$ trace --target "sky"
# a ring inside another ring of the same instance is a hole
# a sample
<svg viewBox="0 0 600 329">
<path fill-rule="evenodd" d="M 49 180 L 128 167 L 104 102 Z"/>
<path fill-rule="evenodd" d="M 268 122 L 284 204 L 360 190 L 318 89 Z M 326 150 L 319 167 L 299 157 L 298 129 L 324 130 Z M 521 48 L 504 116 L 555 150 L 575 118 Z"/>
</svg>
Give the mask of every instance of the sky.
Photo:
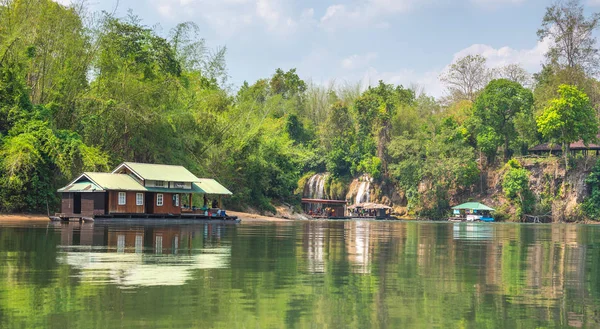
<svg viewBox="0 0 600 329">
<path fill-rule="evenodd" d="M 380 80 L 409 87 L 418 86 L 428 94 L 437 97 L 444 96 L 445 90 L 439 79 L 440 74 L 456 59 L 469 54 L 480 54 L 487 58 L 490 68 L 515 63 L 519 64 L 531 73 L 539 72 L 546 51 L 550 44 L 548 40 L 539 41 L 536 33 L 540 26 L 546 7 L 552 4 L 551 0 L 128 0 L 86 0 L 90 10 L 106 10 L 124 18 L 130 8 L 147 26 L 157 28 L 160 34 L 166 36 L 171 28 L 181 22 L 192 21 L 199 26 L 201 35 L 212 48 L 227 46 L 226 56 L 230 82 L 235 89 L 245 81 L 252 83 L 261 78 L 268 78 L 279 68 L 286 70 L 296 68 L 301 79 L 324 85 L 334 83 L 339 85 L 360 83 L 364 87 L 375 84 Z M 582 0 L 587 14 L 600 11 L 600 0 Z M 72 0 L 55 0 L 66 5 Z"/>
</svg>

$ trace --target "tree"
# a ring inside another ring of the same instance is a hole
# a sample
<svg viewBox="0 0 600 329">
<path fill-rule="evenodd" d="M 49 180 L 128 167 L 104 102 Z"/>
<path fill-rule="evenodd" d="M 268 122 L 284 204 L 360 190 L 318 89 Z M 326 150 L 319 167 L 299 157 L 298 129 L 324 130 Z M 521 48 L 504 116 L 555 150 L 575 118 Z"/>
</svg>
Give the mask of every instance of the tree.
<svg viewBox="0 0 600 329">
<path fill-rule="evenodd" d="M 300 96 L 305 92 L 307 88 L 306 84 L 297 74 L 295 69 L 291 69 L 285 73 L 282 69 L 278 68 L 275 73 L 272 77 L 270 81 L 271 92 L 274 94 L 278 94 L 282 95 L 286 99 L 290 99 L 295 96 Z"/>
<path fill-rule="evenodd" d="M 450 67 L 447 72 L 441 75 L 440 80 L 445 84 L 450 95 L 455 101 L 464 99 L 473 101 L 478 91 L 485 87 L 491 78 L 492 73 L 486 65 L 486 59 L 480 55 L 468 55 L 455 61 Z"/>
<path fill-rule="evenodd" d="M 552 142 L 561 144 L 565 159 L 565 168 L 568 168 L 568 156 L 570 152 L 570 143 L 581 140 L 586 144 L 596 139 L 598 131 L 598 121 L 592 106 L 587 95 L 575 86 L 567 85 L 561 85 L 558 89 L 559 98 L 552 99 L 537 120 L 538 131 L 546 138 Z"/>
<path fill-rule="evenodd" d="M 516 215 L 519 219 L 526 213 L 531 211 L 531 207 L 533 202 L 531 192 L 529 188 L 529 172 L 521 166 L 521 164 L 517 160 L 512 159 L 505 165 L 505 173 L 503 177 L 502 186 L 504 192 L 507 198 L 512 201 L 515 201 L 517 205 Z"/>
<path fill-rule="evenodd" d="M 523 67 L 518 64 L 509 64 L 499 68 L 495 70 L 495 76 L 500 79 L 505 79 L 516 82 L 526 87 L 531 86 L 531 76 Z"/>
<path fill-rule="evenodd" d="M 517 136 L 514 119 L 518 113 L 526 112 L 530 113 L 533 103 L 533 96 L 531 91 L 525 88 L 518 83 L 504 79 L 498 79 L 490 82 L 481 93 L 476 100 L 474 104 L 474 115 L 479 119 L 481 127 L 488 127 L 492 129 L 485 130 L 485 136 L 486 146 L 488 150 L 494 145 L 487 145 L 498 138 L 491 138 L 494 136 L 501 136 L 504 144 L 504 160 L 508 160 L 510 153 L 510 142 L 514 140 Z"/>
<path fill-rule="evenodd" d="M 598 220 L 600 219 L 600 160 L 598 160 L 588 176 L 585 181 L 587 185 L 588 189 L 588 195 L 582 204 L 582 208 L 587 215 L 593 219 Z"/>
<path fill-rule="evenodd" d="M 567 2 L 559 1 L 548 7 L 542 21 L 542 25 L 537 33 L 540 41 L 548 37 L 553 43 L 546 55 L 550 63 L 570 68 L 574 68 L 578 66 L 582 67 L 588 74 L 592 74 L 596 72 L 600 60 L 596 46 L 596 39 L 593 35 L 593 31 L 598 28 L 600 20 L 600 13 L 594 13 L 588 19 L 584 15 L 584 10 L 579 0 L 568 0 Z"/>
<path fill-rule="evenodd" d="M 170 37 L 169 41 L 182 67 L 187 71 L 200 72 L 202 76 L 222 86 L 226 84 L 228 79 L 226 62 L 225 61 L 226 47 L 221 47 L 211 51 L 207 48 L 205 40 L 199 37 L 199 28 L 194 22 L 186 22 L 176 25 L 170 32 Z"/>
</svg>

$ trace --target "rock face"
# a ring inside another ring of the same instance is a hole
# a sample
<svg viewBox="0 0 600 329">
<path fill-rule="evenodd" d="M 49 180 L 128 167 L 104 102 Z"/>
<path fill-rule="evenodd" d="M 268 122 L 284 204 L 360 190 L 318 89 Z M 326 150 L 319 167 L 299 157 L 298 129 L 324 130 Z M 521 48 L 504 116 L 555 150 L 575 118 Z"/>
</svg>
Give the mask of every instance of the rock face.
<svg viewBox="0 0 600 329">
<path fill-rule="evenodd" d="M 530 189 L 536 197 L 536 205 L 540 212 L 549 212 L 553 221 L 576 221 L 584 219 L 580 207 L 581 204 L 588 195 L 588 188 L 585 182 L 596 160 L 595 158 L 586 158 L 578 159 L 566 175 L 564 167 L 560 159 L 554 158 L 549 158 L 538 161 L 524 161 L 524 166 L 530 173 Z"/>
<path fill-rule="evenodd" d="M 555 222 L 562 221 L 576 221 L 584 219 L 580 206 L 589 193 L 585 180 L 596 161 L 594 157 L 578 159 L 567 174 L 560 158 L 551 157 L 549 158 L 524 158 L 519 160 L 523 167 L 529 171 L 529 187 L 535 199 L 535 215 L 547 215 L 546 218 Z M 357 204 L 367 202 L 374 202 L 392 206 L 397 215 L 408 214 L 407 199 L 404 191 L 398 189 L 390 180 L 376 181 L 368 175 L 364 174 L 350 181 L 336 181 L 340 186 L 349 204 Z M 451 205 L 474 200 L 480 201 L 493 207 L 506 219 L 518 220 L 515 216 L 515 207 L 506 199 L 502 186 L 502 182 L 505 171 L 504 167 L 488 169 L 482 173 L 482 181 L 466 191 L 448 191 L 448 201 Z M 303 193 L 303 198 L 322 199 L 331 199 L 327 191 L 330 187 L 327 173 L 319 173 L 310 177 L 305 183 Z M 419 192 L 429 189 L 435 182 L 424 181 L 419 183 Z M 336 199 L 343 199 L 344 195 L 330 190 L 334 195 Z"/>
<path fill-rule="evenodd" d="M 535 199 L 534 207 L 535 211 L 534 215 L 541 215 L 554 222 L 575 221 L 584 220 L 580 207 L 588 193 L 588 188 L 585 182 L 596 159 L 592 158 L 577 159 L 567 174 L 560 158 L 551 157 L 549 158 L 537 158 L 519 159 L 522 166 L 529 171 L 529 187 Z M 517 220 L 514 207 L 505 197 L 502 187 L 502 181 L 505 172 L 503 168 L 489 170 L 483 174 L 487 177 L 486 187 L 482 193 L 477 192 L 470 195 L 461 196 L 463 200 L 477 199 L 505 213 L 510 219 Z"/>
</svg>

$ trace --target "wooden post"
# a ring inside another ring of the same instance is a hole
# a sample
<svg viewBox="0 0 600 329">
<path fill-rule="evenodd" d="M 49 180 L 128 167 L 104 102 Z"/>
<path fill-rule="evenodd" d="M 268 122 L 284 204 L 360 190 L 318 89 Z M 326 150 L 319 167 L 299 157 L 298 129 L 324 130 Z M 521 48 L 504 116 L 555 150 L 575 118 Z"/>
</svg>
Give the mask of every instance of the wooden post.
<svg viewBox="0 0 600 329">
<path fill-rule="evenodd" d="M 219 195 L 219 209 L 222 209 L 222 197 L 223 196 Z"/>
<path fill-rule="evenodd" d="M 191 212 L 192 209 L 192 195 L 190 192 L 189 197 L 189 206 Z"/>
</svg>

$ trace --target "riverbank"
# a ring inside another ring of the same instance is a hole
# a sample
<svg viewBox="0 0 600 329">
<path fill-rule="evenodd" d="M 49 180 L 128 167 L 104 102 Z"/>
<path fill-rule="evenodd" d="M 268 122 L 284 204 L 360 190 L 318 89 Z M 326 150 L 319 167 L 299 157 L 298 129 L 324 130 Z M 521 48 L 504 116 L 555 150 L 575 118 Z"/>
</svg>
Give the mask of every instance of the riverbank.
<svg viewBox="0 0 600 329">
<path fill-rule="evenodd" d="M 242 220 L 242 223 L 247 222 L 286 222 L 291 220 L 281 218 L 266 216 L 248 213 L 231 211 L 227 211 L 228 215 L 236 216 Z M 43 214 L 0 214 L 0 221 L 49 221 L 48 216 Z"/>
<path fill-rule="evenodd" d="M 49 220 L 47 215 L 39 214 L 0 214 L 0 221 L 47 221 Z"/>
</svg>

